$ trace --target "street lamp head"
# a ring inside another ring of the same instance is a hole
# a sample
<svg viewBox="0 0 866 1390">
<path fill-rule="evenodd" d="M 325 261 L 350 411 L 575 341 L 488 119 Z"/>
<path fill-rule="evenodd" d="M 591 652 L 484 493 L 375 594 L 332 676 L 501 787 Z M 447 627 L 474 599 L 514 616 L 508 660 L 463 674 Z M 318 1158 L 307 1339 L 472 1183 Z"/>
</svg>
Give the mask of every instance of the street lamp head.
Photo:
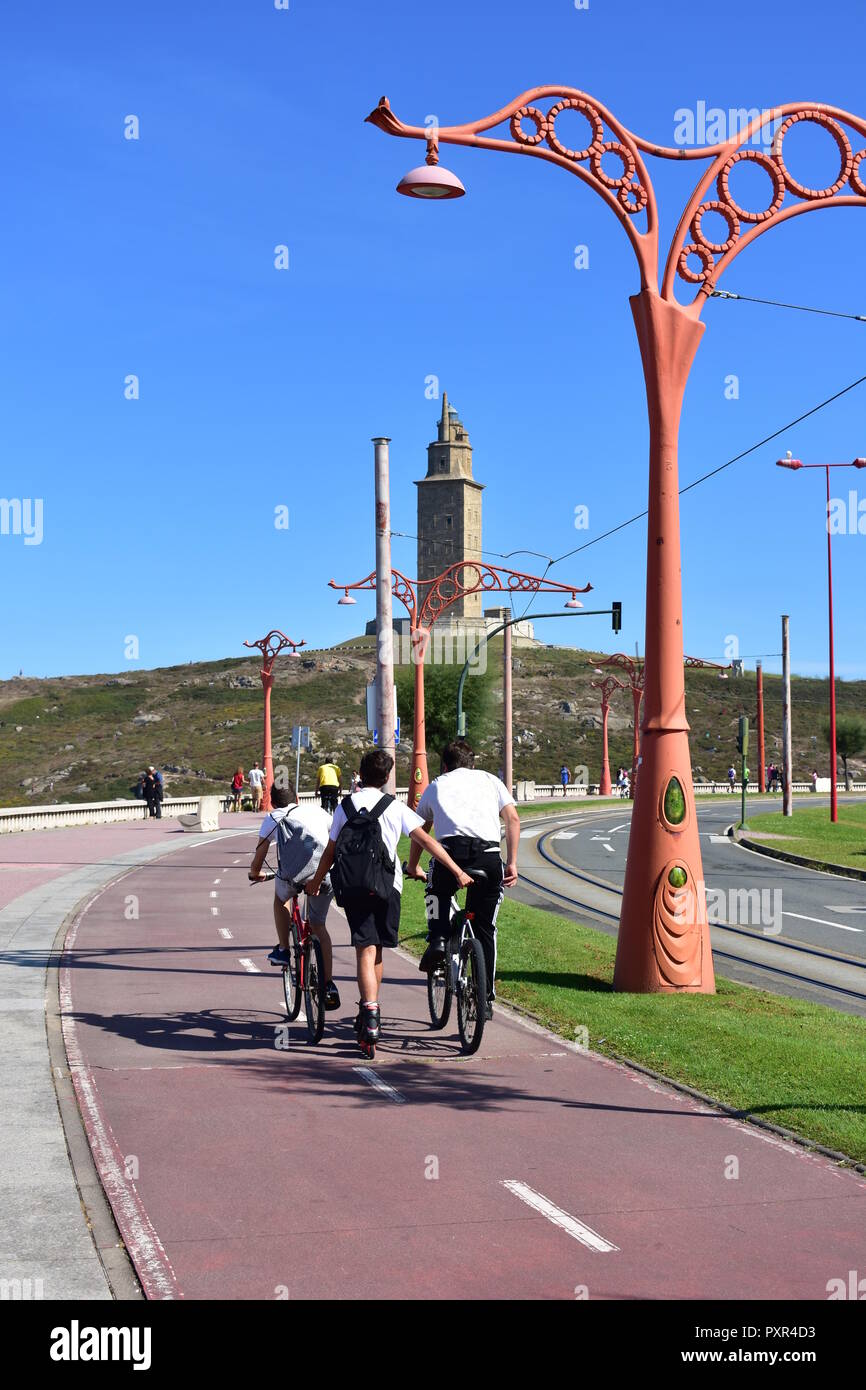
<svg viewBox="0 0 866 1390">
<path fill-rule="evenodd" d="M 461 181 L 454 173 L 440 165 L 425 164 L 412 169 L 404 175 L 396 187 L 397 192 L 410 197 L 426 199 L 451 199 L 465 196 L 465 188 Z"/>
<path fill-rule="evenodd" d="M 776 466 L 782 467 L 794 470 L 802 469 L 803 465 L 801 461 L 792 458 L 789 451 L 785 459 L 777 460 Z"/>
<path fill-rule="evenodd" d="M 856 458 L 853 462 L 853 467 L 860 469 L 866 468 L 866 458 Z"/>
<path fill-rule="evenodd" d="M 563 605 L 567 609 L 580 609 L 584 607 L 583 603 L 572 594 L 571 598 Z"/>
<path fill-rule="evenodd" d="M 338 606 L 347 606 L 356 604 L 356 600 L 350 596 L 347 589 L 346 589 L 343 596 L 338 601 Z"/>
</svg>

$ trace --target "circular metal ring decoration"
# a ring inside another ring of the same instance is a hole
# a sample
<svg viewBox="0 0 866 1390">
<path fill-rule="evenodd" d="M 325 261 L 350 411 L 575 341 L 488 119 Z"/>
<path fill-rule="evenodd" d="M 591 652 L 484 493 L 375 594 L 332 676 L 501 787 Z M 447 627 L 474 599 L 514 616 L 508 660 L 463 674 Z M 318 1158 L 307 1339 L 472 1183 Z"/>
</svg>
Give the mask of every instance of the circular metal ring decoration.
<svg viewBox="0 0 866 1390">
<path fill-rule="evenodd" d="M 678 261 L 678 272 L 683 279 L 690 283 L 697 284 L 702 284 L 714 268 L 714 262 L 712 254 L 707 247 L 693 242 L 683 246 Z M 688 257 L 692 254 L 698 255 L 702 262 L 702 269 L 698 271 L 693 270 L 688 264 Z"/>
<path fill-rule="evenodd" d="M 513 137 L 517 142 L 527 146 L 535 146 L 543 141 L 547 133 L 547 116 L 537 108 L 528 105 L 521 108 L 512 115 L 510 122 L 510 130 Z M 522 121 L 528 118 L 535 124 L 535 132 L 529 135 L 523 130 Z"/>
<path fill-rule="evenodd" d="M 563 156 L 579 162 L 587 158 L 596 147 L 602 144 L 604 136 L 603 122 L 596 109 L 587 101 L 581 98 L 569 98 L 555 103 L 549 110 L 547 115 L 546 138 L 550 147 Z M 577 110 L 583 114 L 589 122 L 593 132 L 591 142 L 582 150 L 573 150 L 562 144 L 556 135 L 555 128 L 556 117 L 563 111 L 569 109 Z"/>
<path fill-rule="evenodd" d="M 635 178 L 629 183 L 620 187 L 617 192 L 617 199 L 626 212 L 633 215 L 642 211 L 648 202 L 648 194 L 646 188 Z"/>
<path fill-rule="evenodd" d="M 851 173 L 853 158 L 848 136 L 837 122 L 823 113 L 811 109 L 790 115 L 780 127 L 773 141 L 773 156 L 790 192 L 806 200 L 823 200 L 831 197 L 843 187 Z M 827 131 L 836 143 L 840 156 L 840 172 L 834 183 L 822 189 L 812 189 L 796 181 L 786 167 L 783 152 L 783 141 L 788 130 L 802 120 L 816 125 Z"/>
<path fill-rule="evenodd" d="M 782 170 L 775 160 L 761 150 L 739 150 L 728 160 L 719 172 L 717 183 L 719 198 L 730 207 L 742 221 L 758 224 L 774 215 L 781 206 L 785 195 L 785 180 Z M 729 176 L 735 165 L 743 161 L 754 161 L 769 174 L 774 186 L 773 200 L 768 208 L 757 212 L 742 208 L 733 197 L 729 188 Z"/>
<path fill-rule="evenodd" d="M 740 234 L 740 225 L 739 220 L 733 208 L 727 204 L 716 200 L 712 200 L 700 205 L 691 222 L 691 232 L 695 243 L 712 254 L 724 254 L 732 248 Z M 719 213 L 726 221 L 728 229 L 728 239 L 721 243 L 710 241 L 702 231 L 702 219 L 705 213 L 712 211 Z"/>
<path fill-rule="evenodd" d="M 851 184 L 855 191 L 862 197 L 866 197 L 866 181 L 860 171 L 862 162 L 866 156 L 866 147 L 853 156 L 850 177 Z"/>
<path fill-rule="evenodd" d="M 618 141 L 612 140 L 594 146 L 590 152 L 590 162 L 592 170 L 596 177 L 609 189 L 617 189 L 627 187 L 633 179 L 635 170 L 635 160 L 630 151 Z M 609 153 L 614 153 L 623 163 L 623 173 L 615 178 L 607 174 L 602 167 L 602 158 Z"/>
</svg>

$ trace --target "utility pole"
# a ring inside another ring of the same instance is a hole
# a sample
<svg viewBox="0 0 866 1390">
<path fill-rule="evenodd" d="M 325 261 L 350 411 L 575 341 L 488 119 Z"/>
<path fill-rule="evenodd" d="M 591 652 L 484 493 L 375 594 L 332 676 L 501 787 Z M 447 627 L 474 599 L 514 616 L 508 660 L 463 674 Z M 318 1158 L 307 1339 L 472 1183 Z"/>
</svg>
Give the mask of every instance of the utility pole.
<svg viewBox="0 0 866 1390">
<path fill-rule="evenodd" d="M 374 445 L 375 486 L 376 586 L 376 618 L 377 650 L 376 667 L 377 723 L 380 747 L 395 757 L 393 636 L 390 525 L 389 448 L 390 439 L 376 436 L 372 441 Z M 393 795 L 396 788 L 396 766 L 383 790 Z"/>
<path fill-rule="evenodd" d="M 512 623 L 505 626 L 503 634 L 503 689 L 504 711 L 503 770 L 503 780 L 508 790 L 512 793 L 513 779 L 512 703 Z"/>
<path fill-rule="evenodd" d="M 765 754 L 764 721 L 763 685 L 762 676 L 762 662 L 758 659 L 756 668 L 757 680 L 757 701 L 758 751 L 758 778 L 759 792 L 764 793 L 766 789 L 765 782 Z"/>
<path fill-rule="evenodd" d="M 792 817 L 792 768 L 790 664 L 789 637 L 789 615 L 782 615 L 783 702 L 782 707 L 783 731 L 783 815 Z"/>
</svg>

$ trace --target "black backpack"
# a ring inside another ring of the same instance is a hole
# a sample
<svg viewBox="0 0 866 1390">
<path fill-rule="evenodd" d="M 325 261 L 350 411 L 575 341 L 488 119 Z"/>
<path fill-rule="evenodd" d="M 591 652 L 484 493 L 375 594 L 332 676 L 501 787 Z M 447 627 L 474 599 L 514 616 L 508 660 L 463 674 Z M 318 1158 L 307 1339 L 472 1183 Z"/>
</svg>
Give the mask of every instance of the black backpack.
<svg viewBox="0 0 866 1390">
<path fill-rule="evenodd" d="M 330 872 L 332 885 L 338 903 L 342 905 L 346 899 L 373 897 L 387 901 L 393 889 L 395 876 L 395 863 L 385 849 L 379 822 L 381 815 L 395 799 L 390 795 L 383 795 L 375 807 L 370 810 L 357 811 L 349 795 L 340 802 L 347 820 L 335 843 L 333 864 Z"/>
</svg>

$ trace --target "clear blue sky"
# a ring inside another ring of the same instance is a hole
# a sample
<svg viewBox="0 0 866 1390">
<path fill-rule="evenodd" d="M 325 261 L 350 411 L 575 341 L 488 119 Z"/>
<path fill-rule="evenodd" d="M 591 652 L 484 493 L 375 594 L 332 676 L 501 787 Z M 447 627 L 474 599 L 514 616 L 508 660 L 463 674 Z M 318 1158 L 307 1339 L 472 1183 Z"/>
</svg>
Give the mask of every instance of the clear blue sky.
<svg viewBox="0 0 866 1390">
<path fill-rule="evenodd" d="M 395 196 L 396 179 L 424 155 L 420 143 L 390 139 L 362 121 L 384 92 L 406 121 L 464 122 L 492 112 L 532 85 L 561 81 L 593 93 L 635 131 L 671 145 L 678 108 L 767 106 L 798 99 L 826 101 L 866 116 L 862 61 L 866 17 L 861 0 L 733 3 L 714 16 L 660 4 L 595 0 L 582 12 L 569 0 L 440 0 L 291 0 L 288 13 L 263 0 L 152 0 L 146 5 L 15 2 L 4 10 L 0 64 L 4 225 L 0 427 L 3 497 L 44 498 L 43 544 L 0 535 L 4 630 L 0 675 L 113 671 L 243 654 L 242 641 L 274 626 L 321 646 L 358 631 L 373 601 L 339 609 L 327 579 L 358 579 L 373 566 L 372 435 L 392 436 L 393 527 L 415 532 L 415 479 L 423 475 L 439 403 L 425 398 L 425 378 L 435 373 L 468 427 L 485 492 L 484 547 L 501 552 L 524 546 L 555 557 L 646 506 L 646 406 L 627 296 L 639 287 L 626 235 L 592 190 L 544 162 L 443 147 L 443 161 L 463 177 L 469 197 L 433 206 Z M 826 571 L 822 474 L 785 475 L 772 464 L 785 447 L 807 460 L 866 455 L 866 386 L 860 389 L 682 500 L 686 651 L 721 660 L 726 634 L 737 634 L 743 655 L 780 651 L 780 612 L 790 613 L 795 671 L 826 672 Z M 866 324 L 713 300 L 685 402 L 680 477 L 685 484 L 866 372 Z M 797 217 L 746 248 L 722 281 L 728 290 L 866 314 L 866 209 Z M 593 583 L 598 606 L 624 601 L 624 631 L 616 644 L 604 618 L 541 626 L 545 639 L 643 650 L 645 528 L 642 522 L 555 568 L 556 578 Z M 866 676 L 862 615 L 865 536 L 834 542 L 839 674 Z M 667 239 L 702 165 L 651 160 Z M 833 146 L 802 136 L 795 173 L 815 185 L 835 177 Z M 414 575 L 414 542 L 396 541 L 394 563 Z M 290 247 L 290 270 L 273 269 L 276 244 Z M 574 530 L 574 507 L 589 506 L 590 530 Z M 140 377 L 140 400 L 123 399 L 127 374 Z M 290 506 L 289 532 L 273 528 L 277 505 Z M 590 269 L 574 270 L 575 245 L 589 246 Z M 140 661 L 124 660 L 126 635 L 139 637 Z M 140 118 L 140 139 L 123 139 L 126 116 Z M 739 400 L 724 398 L 728 375 L 739 377 Z"/>
</svg>

